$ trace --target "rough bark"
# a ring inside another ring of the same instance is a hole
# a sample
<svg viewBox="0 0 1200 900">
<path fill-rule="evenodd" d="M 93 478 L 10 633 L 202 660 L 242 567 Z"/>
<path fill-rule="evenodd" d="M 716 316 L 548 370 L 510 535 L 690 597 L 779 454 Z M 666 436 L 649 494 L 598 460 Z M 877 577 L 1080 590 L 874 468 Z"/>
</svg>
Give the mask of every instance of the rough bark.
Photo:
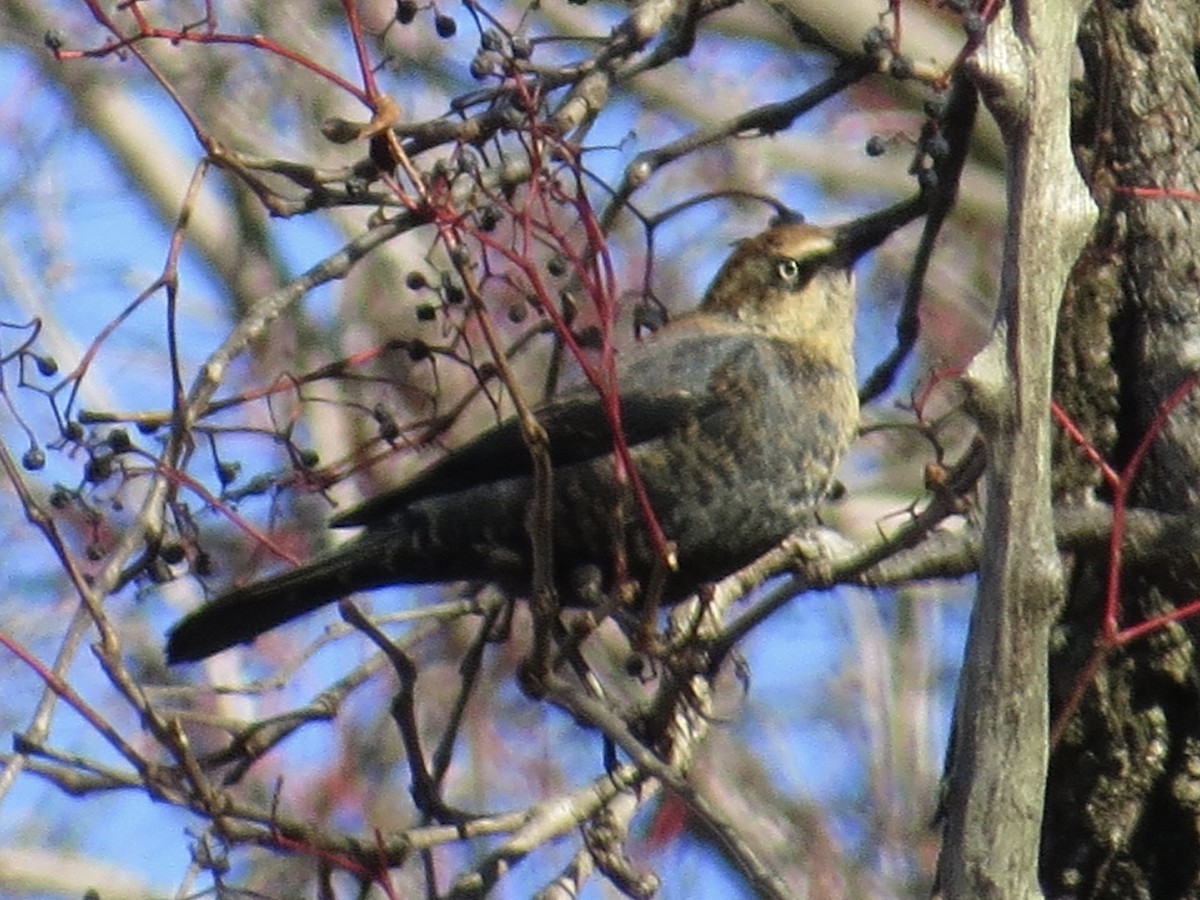
<svg viewBox="0 0 1200 900">
<path fill-rule="evenodd" d="M 1125 465 L 1167 399 L 1197 367 L 1200 340 L 1200 211 L 1193 197 L 1146 194 L 1144 188 L 1195 192 L 1200 185 L 1200 92 L 1195 57 L 1200 11 L 1193 2 L 1099 2 L 1086 16 L 1079 39 L 1086 66 L 1087 115 L 1079 117 L 1083 156 L 1103 212 L 1102 221 L 1074 279 L 1075 290 L 1064 309 L 1056 375 L 1058 399 L 1101 453 L 1118 469 Z M 1197 627 L 1194 620 L 1164 628 L 1113 653 L 1102 666 L 1051 757 L 1040 868 L 1048 897 L 1112 898 L 1195 896 L 1200 883 L 1200 685 L 1195 672 Z M 1200 404 L 1193 393 L 1156 438 L 1132 493 L 1132 504 L 1161 512 L 1193 508 L 1200 488 Z M 1098 635 L 1104 603 L 1106 553 L 1080 553 L 1070 562 L 1068 606 L 1052 647 L 1052 715 L 1056 715 L 1079 682 Z M 1119 622 L 1124 628 L 1188 603 L 1200 596 L 1200 578 L 1191 554 L 1180 553 L 1169 565 L 1126 566 L 1121 576 Z M 1059 501 L 1082 505 L 1104 491 L 1077 450 L 1060 445 Z"/>
</svg>

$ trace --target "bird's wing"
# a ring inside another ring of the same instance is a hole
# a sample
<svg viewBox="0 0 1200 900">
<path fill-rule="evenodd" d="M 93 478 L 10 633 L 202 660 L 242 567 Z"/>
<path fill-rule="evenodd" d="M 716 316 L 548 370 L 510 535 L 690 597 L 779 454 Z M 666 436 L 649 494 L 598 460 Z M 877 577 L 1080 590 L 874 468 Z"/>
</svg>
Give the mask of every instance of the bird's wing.
<svg viewBox="0 0 1200 900">
<path fill-rule="evenodd" d="M 334 518 L 331 523 L 335 527 L 370 525 L 383 520 L 411 502 L 434 495 L 462 490 L 500 480 L 533 476 L 533 463 L 516 418 L 507 420 L 455 450 L 415 478 Z M 583 462 L 613 452 L 614 442 L 609 419 L 597 393 L 590 387 L 577 389 L 535 411 L 538 420 L 548 435 L 551 464 L 556 468 Z M 652 392 L 635 389 L 621 391 L 621 421 L 625 441 L 630 448 L 663 437 L 689 419 L 703 414 L 704 394 L 682 390 Z"/>
<path fill-rule="evenodd" d="M 631 349 L 622 359 L 619 381 L 622 429 L 626 443 L 630 448 L 662 438 L 689 421 L 705 417 L 714 402 L 708 381 L 725 361 L 742 352 L 754 341 L 743 335 L 722 334 L 697 317 L 682 317 L 650 340 Z M 533 476 L 533 462 L 515 417 L 482 434 L 451 453 L 409 481 L 333 518 L 333 527 L 368 526 L 385 521 L 409 503 L 438 494 L 459 491 L 505 479 Z M 587 461 L 613 451 L 613 437 L 605 409 L 594 387 L 579 384 L 534 412 L 548 436 L 551 463 L 556 468 Z"/>
</svg>

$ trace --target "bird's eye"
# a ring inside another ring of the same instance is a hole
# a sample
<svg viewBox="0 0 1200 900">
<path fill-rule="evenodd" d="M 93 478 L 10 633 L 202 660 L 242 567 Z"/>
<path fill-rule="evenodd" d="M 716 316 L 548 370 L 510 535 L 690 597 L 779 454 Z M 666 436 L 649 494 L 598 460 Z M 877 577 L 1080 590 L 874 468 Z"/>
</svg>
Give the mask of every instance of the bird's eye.
<svg viewBox="0 0 1200 900">
<path fill-rule="evenodd" d="M 789 286 L 794 287 L 800 279 L 801 268 L 799 262 L 792 258 L 781 258 L 777 264 L 777 273 L 782 282 Z"/>
</svg>

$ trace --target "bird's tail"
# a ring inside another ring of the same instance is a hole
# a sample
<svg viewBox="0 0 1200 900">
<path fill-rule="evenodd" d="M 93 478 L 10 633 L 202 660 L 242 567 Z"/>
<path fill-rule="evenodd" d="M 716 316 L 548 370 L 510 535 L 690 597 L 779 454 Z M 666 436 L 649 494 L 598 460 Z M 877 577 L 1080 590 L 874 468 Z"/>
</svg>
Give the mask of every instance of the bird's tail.
<svg viewBox="0 0 1200 900">
<path fill-rule="evenodd" d="M 387 555 L 368 534 L 330 554 L 316 559 L 306 565 L 233 590 L 216 598 L 182 619 L 169 633 L 166 650 L 167 662 L 173 664 L 197 661 L 240 643 L 248 643 L 265 632 L 356 591 L 378 586 L 395 579 L 387 564 Z"/>
</svg>

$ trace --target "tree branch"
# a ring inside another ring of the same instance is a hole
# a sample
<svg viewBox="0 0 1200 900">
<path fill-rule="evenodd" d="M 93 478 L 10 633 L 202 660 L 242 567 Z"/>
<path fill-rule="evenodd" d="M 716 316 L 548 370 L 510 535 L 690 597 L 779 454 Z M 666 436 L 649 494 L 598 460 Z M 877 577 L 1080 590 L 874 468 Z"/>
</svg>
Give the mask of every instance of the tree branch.
<svg viewBox="0 0 1200 900">
<path fill-rule="evenodd" d="M 947 898 L 1039 897 L 1037 864 L 1047 758 L 1048 690 L 1048 638 L 1063 592 L 1060 564 L 1054 540 L 1050 477 L 1052 357 L 1057 313 L 1070 269 L 1096 216 L 1074 163 L 1069 144 L 1068 88 L 1081 3 L 1049 5 L 1013 2 L 1002 6 L 980 49 L 966 64 L 1008 141 L 1009 220 L 999 302 L 992 338 L 969 366 L 965 380 L 988 447 L 987 502 L 980 580 L 960 685 L 949 761 L 944 842 L 939 863 L 940 882 Z"/>
</svg>

